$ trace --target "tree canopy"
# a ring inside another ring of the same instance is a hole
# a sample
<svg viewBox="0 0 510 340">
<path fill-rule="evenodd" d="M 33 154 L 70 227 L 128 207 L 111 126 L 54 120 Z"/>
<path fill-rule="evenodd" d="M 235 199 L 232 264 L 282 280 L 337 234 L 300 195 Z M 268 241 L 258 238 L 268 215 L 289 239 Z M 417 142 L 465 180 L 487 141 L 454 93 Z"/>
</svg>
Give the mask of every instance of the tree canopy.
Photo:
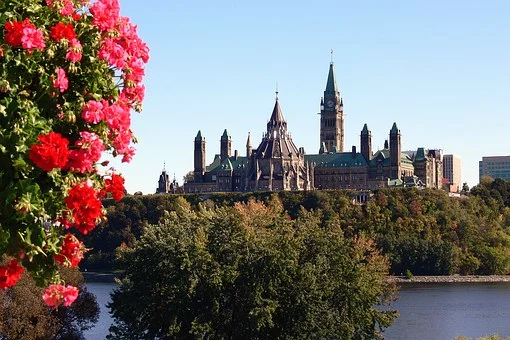
<svg viewBox="0 0 510 340">
<path fill-rule="evenodd" d="M 381 329 L 389 326 L 396 315 L 394 311 L 375 307 L 390 302 L 395 291 L 394 285 L 385 281 L 389 266 L 388 261 L 377 251 L 373 242 L 362 234 L 346 238 L 342 226 L 338 221 L 323 225 L 322 213 L 300 209 L 295 218 L 289 218 L 278 198 L 273 197 L 267 204 L 252 199 L 229 206 L 207 208 L 205 204 L 200 204 L 195 211 L 183 199 L 179 208 L 165 215 L 160 224 L 146 226 L 139 240 L 134 241 L 132 248 L 125 247 L 119 253 L 126 274 L 120 286 L 112 295 L 111 310 L 115 319 L 110 338 L 128 339 L 157 338 L 258 338 L 262 339 L 328 337 L 360 339 L 379 337 Z"/>
</svg>

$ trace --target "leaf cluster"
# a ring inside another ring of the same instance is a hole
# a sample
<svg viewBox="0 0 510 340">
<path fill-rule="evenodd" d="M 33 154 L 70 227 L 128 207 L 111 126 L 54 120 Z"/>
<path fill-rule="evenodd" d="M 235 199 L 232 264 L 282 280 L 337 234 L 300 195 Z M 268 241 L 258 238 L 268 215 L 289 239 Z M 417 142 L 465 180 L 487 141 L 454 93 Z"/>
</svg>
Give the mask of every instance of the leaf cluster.
<svg viewBox="0 0 510 340">
<path fill-rule="evenodd" d="M 289 219 L 278 204 L 268 206 L 260 201 L 250 200 L 231 207 L 207 208 L 201 203 L 196 211 L 184 206 L 180 211 L 167 214 L 160 224 L 146 227 L 141 237 L 132 248 L 121 253 L 125 277 L 112 296 L 111 310 L 115 321 L 109 338 L 259 338 L 263 339 L 294 338 L 298 339 L 335 337 L 340 338 L 375 338 L 380 336 L 380 330 L 390 326 L 396 312 L 374 308 L 379 304 L 386 304 L 392 299 L 395 287 L 384 280 L 388 270 L 388 262 L 375 248 L 373 242 L 362 235 L 347 239 L 339 225 L 322 226 L 320 214 L 302 209 L 295 219 Z"/>
</svg>

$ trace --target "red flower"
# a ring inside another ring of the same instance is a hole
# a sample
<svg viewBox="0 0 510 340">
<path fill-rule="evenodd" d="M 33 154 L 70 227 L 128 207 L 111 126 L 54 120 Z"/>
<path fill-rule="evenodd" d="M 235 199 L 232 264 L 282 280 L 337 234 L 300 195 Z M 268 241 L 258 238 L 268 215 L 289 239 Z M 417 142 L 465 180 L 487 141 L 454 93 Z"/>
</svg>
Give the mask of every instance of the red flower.
<svg viewBox="0 0 510 340">
<path fill-rule="evenodd" d="M 13 258 L 8 265 L 0 267 L 0 289 L 5 289 L 9 287 L 14 286 L 21 276 L 24 271 L 23 267 L 19 266 L 17 260 Z"/>
<path fill-rule="evenodd" d="M 65 200 L 67 208 L 71 210 L 73 221 L 72 226 L 75 226 L 81 233 L 86 234 L 95 228 L 96 220 L 103 215 L 101 208 L 102 208 L 102 203 L 97 197 L 96 192 L 93 187 L 88 185 L 88 183 L 76 184 L 70 191 Z"/>
<path fill-rule="evenodd" d="M 105 179 L 104 183 L 106 188 L 105 187 L 106 192 L 111 192 L 113 197 L 116 201 L 120 201 L 124 195 L 125 190 L 124 185 L 125 179 L 121 176 L 116 174 L 112 174 L 111 179 Z"/>
<path fill-rule="evenodd" d="M 6 31 L 5 36 L 5 41 L 12 46 L 16 47 L 20 47 L 22 43 L 23 31 L 23 27 L 30 27 L 35 28 L 28 18 L 23 21 L 8 21 L 4 26 Z"/>
<path fill-rule="evenodd" d="M 65 39 L 69 42 L 70 42 L 74 39 L 76 39 L 76 33 L 75 33 L 73 25 L 71 23 L 67 24 L 65 24 L 61 22 L 60 22 L 50 28 L 50 37 L 55 41 L 59 42 L 63 39 Z"/>
<path fill-rule="evenodd" d="M 35 165 L 46 171 L 50 171 L 55 168 L 62 168 L 67 164 L 68 158 L 68 140 L 60 134 L 55 132 L 52 132 L 48 134 L 38 136 L 39 144 L 35 144 L 30 148 L 29 157 Z"/>
<path fill-rule="evenodd" d="M 63 306 L 69 306 L 77 299 L 79 292 L 77 288 L 69 285 L 66 287 L 60 284 L 51 284 L 45 291 L 43 295 L 43 299 L 46 304 L 50 307 L 58 308 L 63 302 Z"/>
<path fill-rule="evenodd" d="M 84 253 L 86 250 L 83 243 L 78 240 L 74 235 L 68 233 L 65 237 L 63 241 L 62 248 L 59 254 L 55 255 L 55 260 L 65 266 L 70 267 L 76 267 L 80 261 L 84 258 Z"/>
</svg>

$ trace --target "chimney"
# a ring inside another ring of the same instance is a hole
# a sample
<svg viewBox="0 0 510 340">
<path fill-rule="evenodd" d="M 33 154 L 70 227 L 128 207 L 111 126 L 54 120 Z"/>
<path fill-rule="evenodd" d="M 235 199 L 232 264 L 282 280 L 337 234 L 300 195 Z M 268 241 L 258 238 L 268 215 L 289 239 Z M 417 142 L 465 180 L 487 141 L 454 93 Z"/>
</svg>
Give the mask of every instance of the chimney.
<svg viewBox="0 0 510 340">
<path fill-rule="evenodd" d="M 356 156 L 356 147 L 354 144 L 352 147 L 352 157 L 355 158 Z"/>
<path fill-rule="evenodd" d="M 236 161 L 238 158 L 238 150 L 234 150 L 234 157 Z"/>
<path fill-rule="evenodd" d="M 388 144 L 388 140 L 385 140 L 384 145 L 384 149 L 388 149 L 389 148 Z"/>
</svg>

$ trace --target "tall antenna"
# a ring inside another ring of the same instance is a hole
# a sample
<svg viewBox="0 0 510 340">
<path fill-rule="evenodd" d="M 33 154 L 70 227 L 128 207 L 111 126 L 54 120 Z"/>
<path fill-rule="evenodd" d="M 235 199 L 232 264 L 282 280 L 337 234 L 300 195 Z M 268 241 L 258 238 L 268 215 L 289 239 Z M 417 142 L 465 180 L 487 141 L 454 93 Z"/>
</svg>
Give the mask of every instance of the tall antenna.
<svg viewBox="0 0 510 340">
<path fill-rule="evenodd" d="M 333 52 L 334 52 L 332 48 L 330 52 L 331 58 L 330 63 L 333 64 Z"/>
<path fill-rule="evenodd" d="M 164 164 L 163 171 L 166 171 L 166 161 L 164 161 Z"/>
</svg>

